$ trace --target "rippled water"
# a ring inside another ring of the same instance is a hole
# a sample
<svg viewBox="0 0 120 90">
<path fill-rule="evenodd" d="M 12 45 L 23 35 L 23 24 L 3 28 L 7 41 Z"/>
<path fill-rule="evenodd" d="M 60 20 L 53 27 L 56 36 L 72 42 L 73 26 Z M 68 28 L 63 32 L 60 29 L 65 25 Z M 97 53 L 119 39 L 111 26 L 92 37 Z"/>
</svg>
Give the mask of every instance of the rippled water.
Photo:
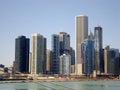
<svg viewBox="0 0 120 90">
<path fill-rule="evenodd" d="M 120 90 L 120 81 L 78 81 L 74 82 L 38 82 L 32 83 L 34 82 L 30 83 L 4 83 L 0 82 L 0 90 Z"/>
</svg>

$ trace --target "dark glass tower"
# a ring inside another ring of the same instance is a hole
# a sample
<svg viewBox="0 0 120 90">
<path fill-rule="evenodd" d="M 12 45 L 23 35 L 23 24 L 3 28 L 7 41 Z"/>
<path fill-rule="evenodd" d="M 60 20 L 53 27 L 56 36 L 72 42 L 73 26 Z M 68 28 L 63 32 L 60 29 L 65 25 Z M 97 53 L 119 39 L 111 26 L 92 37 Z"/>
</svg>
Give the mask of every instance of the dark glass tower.
<svg viewBox="0 0 120 90">
<path fill-rule="evenodd" d="M 75 50 L 71 47 L 70 48 L 71 61 L 71 65 L 75 65 Z"/>
<path fill-rule="evenodd" d="M 15 58 L 14 69 L 15 73 L 19 72 L 24 73 L 28 73 L 29 71 L 29 38 L 27 38 L 24 36 L 19 36 L 19 37 L 15 39 Z"/>
<path fill-rule="evenodd" d="M 103 47 L 102 42 L 103 44 L 102 39 L 102 27 L 98 26 L 94 28 L 94 44 L 95 52 L 94 65 L 94 70 L 96 70 L 97 74 L 99 74 L 104 71 L 104 66 L 103 53 Z"/>
<path fill-rule="evenodd" d="M 60 56 L 59 49 L 59 36 L 55 34 L 53 34 L 52 37 L 52 57 L 51 68 L 51 72 L 54 74 L 59 74 L 59 59 L 60 61 L 59 56 Z"/>
</svg>

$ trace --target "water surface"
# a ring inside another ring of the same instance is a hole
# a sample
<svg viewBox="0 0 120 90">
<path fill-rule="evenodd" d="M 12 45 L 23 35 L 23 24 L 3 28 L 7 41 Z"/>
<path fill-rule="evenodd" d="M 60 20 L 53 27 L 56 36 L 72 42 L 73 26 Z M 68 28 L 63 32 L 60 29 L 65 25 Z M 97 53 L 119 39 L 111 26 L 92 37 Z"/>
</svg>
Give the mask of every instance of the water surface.
<svg viewBox="0 0 120 90">
<path fill-rule="evenodd" d="M 21 83 L 4 83 L 0 82 L 0 90 L 120 90 L 120 81 L 75 81 L 71 82 L 33 82 L 23 83 L 25 82 Z"/>
</svg>

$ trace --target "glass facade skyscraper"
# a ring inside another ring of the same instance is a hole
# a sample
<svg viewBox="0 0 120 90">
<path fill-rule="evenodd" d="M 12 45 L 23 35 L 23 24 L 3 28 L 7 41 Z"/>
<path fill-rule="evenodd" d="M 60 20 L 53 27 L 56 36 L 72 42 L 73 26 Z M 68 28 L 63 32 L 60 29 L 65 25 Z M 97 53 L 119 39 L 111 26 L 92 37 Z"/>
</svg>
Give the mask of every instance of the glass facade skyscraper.
<svg viewBox="0 0 120 90">
<path fill-rule="evenodd" d="M 70 52 L 70 35 L 64 32 L 59 32 L 59 40 L 60 46 L 59 44 L 60 48 L 60 55 L 67 54 L 71 53 Z"/>
<path fill-rule="evenodd" d="M 64 54 L 60 56 L 60 70 L 59 70 L 61 75 L 70 75 L 71 71 L 71 56 L 69 55 Z"/>
<path fill-rule="evenodd" d="M 102 27 L 98 26 L 94 28 L 94 45 L 95 53 L 94 66 L 94 70 L 96 70 L 97 74 L 99 74 L 104 71 L 104 65 L 103 52 L 103 47 L 102 42 L 103 44 L 102 39 Z"/>
<path fill-rule="evenodd" d="M 29 71 L 29 38 L 27 38 L 24 36 L 19 36 L 19 37 L 15 39 L 15 57 L 14 68 L 14 72 L 17 73 L 19 72 L 24 73 L 28 73 Z"/>
<path fill-rule="evenodd" d="M 60 48 L 59 43 L 59 36 L 55 34 L 53 34 L 52 37 L 52 57 L 51 68 L 51 72 L 54 74 L 59 74 L 59 63 L 60 57 L 59 59 L 60 54 L 59 49 Z"/>
<path fill-rule="evenodd" d="M 52 64 L 51 62 L 52 66 L 52 68 L 51 71 L 52 69 L 53 74 L 59 74 L 59 66 L 60 56 L 64 54 L 70 55 L 70 35 L 65 32 L 59 32 L 59 34 L 53 34 L 52 37 Z"/>
<path fill-rule="evenodd" d="M 83 71 L 83 74 L 89 75 L 92 74 L 93 70 L 93 66 L 94 56 L 94 41 L 91 39 L 88 39 L 84 40 L 84 41 L 81 45 L 81 56 L 83 63 L 82 67 Z"/>
<path fill-rule="evenodd" d="M 115 75 L 119 75 L 120 74 L 119 65 L 120 67 L 119 61 L 120 63 L 119 58 L 119 50 L 117 49 L 111 48 L 108 46 L 107 45 L 104 49 L 104 65 L 105 71 L 104 69 L 105 73 L 106 74 Z"/>
</svg>

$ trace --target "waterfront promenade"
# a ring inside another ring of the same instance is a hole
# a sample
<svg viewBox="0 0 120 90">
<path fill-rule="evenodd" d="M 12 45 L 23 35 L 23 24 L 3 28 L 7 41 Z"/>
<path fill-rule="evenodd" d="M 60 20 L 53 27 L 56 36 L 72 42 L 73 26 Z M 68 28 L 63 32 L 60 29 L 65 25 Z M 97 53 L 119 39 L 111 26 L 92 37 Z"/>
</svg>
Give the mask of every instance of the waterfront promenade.
<svg viewBox="0 0 120 90">
<path fill-rule="evenodd" d="M 120 80 L 120 76 L 118 75 L 98 75 L 97 77 L 87 76 L 83 76 L 85 75 L 81 76 L 72 75 L 70 76 L 65 76 L 53 75 L 55 76 L 49 75 L 37 75 L 23 74 L 17 74 L 11 75 L 5 74 L 7 75 L 3 74 L 5 75 L 0 75 L 1 79 L 0 78 L 0 82 L 58 82 L 73 81 L 90 81 L 94 80 L 92 81 L 105 80 Z"/>
</svg>

